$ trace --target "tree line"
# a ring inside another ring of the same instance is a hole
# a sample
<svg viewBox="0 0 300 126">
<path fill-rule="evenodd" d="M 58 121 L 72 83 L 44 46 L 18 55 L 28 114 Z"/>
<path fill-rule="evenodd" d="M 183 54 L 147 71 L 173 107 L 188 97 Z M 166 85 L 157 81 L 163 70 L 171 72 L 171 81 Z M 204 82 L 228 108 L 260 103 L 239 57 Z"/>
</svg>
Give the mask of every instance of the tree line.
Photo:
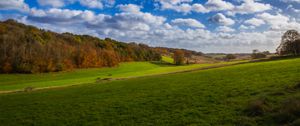
<svg viewBox="0 0 300 126">
<path fill-rule="evenodd" d="M 153 48 L 143 44 L 129 43 L 123 43 L 107 38 L 103 40 L 98 38 L 86 35 L 76 35 L 69 33 L 65 33 L 61 34 L 36 28 L 32 26 L 22 24 L 12 20 L 8 20 L 6 21 L 0 22 L 0 73 L 33 73 L 52 72 L 68 70 L 76 68 L 110 67 L 117 66 L 120 62 L 135 61 L 156 61 L 161 60 L 161 56 L 159 52 Z"/>
</svg>

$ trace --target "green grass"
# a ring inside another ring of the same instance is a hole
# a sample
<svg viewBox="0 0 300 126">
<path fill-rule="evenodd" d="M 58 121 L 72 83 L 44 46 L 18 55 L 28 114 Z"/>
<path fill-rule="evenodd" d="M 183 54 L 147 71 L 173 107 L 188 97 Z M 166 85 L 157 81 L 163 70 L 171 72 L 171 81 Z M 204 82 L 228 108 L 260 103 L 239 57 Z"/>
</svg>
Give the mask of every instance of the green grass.
<svg viewBox="0 0 300 126">
<path fill-rule="evenodd" d="M 81 84 L 92 83 L 96 82 L 97 78 L 126 78 L 144 76 L 169 73 L 182 71 L 189 70 L 211 66 L 238 63 L 236 62 L 226 62 L 214 64 L 198 64 L 181 66 L 169 65 L 165 65 L 146 62 L 131 62 L 127 63 L 123 63 L 119 66 L 114 68 L 105 68 L 83 69 L 78 69 L 73 71 L 67 72 L 50 73 L 34 74 L 0 74 L 0 92 L 3 91 L 22 90 L 28 87 L 39 88 L 51 87 L 76 85 Z"/>
<path fill-rule="evenodd" d="M 166 56 L 162 56 L 162 61 L 166 62 L 167 63 L 173 64 L 174 62 L 173 58 L 171 57 Z"/>
<path fill-rule="evenodd" d="M 93 125 L 139 125 L 186 125 L 215 126 L 224 125 L 231 126 L 248 122 L 244 120 L 244 115 L 243 111 L 250 101 L 264 97 L 274 102 L 270 104 L 276 104 L 288 97 L 296 96 L 300 96 L 300 92 L 288 93 L 284 93 L 284 95 L 270 95 L 279 92 L 285 91 L 286 87 L 292 86 L 300 81 L 300 58 L 296 59 L 292 59 L 266 62 L 251 63 L 193 72 L 128 79 L 108 82 L 104 82 L 63 88 L 42 90 L 25 93 L 0 94 L 0 124 L 5 126 L 12 125 Z M 260 125 L 255 123 L 250 123 L 253 125 Z"/>
</svg>

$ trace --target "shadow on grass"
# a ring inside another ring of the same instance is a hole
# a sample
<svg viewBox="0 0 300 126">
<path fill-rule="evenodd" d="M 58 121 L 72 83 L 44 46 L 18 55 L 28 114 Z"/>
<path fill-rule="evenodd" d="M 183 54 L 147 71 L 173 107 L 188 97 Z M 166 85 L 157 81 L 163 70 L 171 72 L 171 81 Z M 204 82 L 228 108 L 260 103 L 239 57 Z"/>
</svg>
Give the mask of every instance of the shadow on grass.
<svg viewBox="0 0 300 126">
<path fill-rule="evenodd" d="M 289 55 L 287 56 L 274 56 L 264 59 L 258 59 L 250 61 L 251 62 L 255 62 L 253 63 L 258 62 L 266 62 L 271 61 L 282 60 L 295 59 L 300 58 L 300 56 Z"/>
</svg>

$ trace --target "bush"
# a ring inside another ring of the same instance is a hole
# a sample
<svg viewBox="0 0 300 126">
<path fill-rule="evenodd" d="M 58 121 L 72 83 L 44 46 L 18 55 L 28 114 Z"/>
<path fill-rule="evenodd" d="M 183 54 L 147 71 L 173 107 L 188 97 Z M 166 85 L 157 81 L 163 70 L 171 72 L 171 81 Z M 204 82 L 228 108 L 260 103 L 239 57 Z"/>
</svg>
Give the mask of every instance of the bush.
<svg viewBox="0 0 300 126">
<path fill-rule="evenodd" d="M 224 58 L 224 60 L 229 61 L 229 60 L 236 59 L 236 56 L 232 54 L 227 54 Z"/>
</svg>

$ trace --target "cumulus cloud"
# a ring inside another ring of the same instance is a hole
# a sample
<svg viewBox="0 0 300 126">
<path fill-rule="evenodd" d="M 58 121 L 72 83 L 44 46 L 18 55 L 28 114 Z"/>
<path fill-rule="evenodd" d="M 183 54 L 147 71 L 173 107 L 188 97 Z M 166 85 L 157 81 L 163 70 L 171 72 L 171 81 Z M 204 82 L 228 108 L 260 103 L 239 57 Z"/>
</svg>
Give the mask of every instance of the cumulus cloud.
<svg viewBox="0 0 300 126">
<path fill-rule="evenodd" d="M 265 24 L 265 21 L 261 19 L 253 18 L 252 19 L 246 20 L 245 23 L 246 24 L 252 25 L 257 27 L 262 25 Z"/>
<path fill-rule="evenodd" d="M 121 5 L 117 6 L 119 7 L 121 11 L 126 12 L 135 13 L 140 12 L 141 7 L 137 5 L 133 4 L 128 4 L 126 5 Z"/>
<path fill-rule="evenodd" d="M 45 6 L 49 6 L 58 8 L 63 7 L 67 5 L 76 3 L 77 2 L 83 6 L 90 8 L 94 8 L 101 9 L 104 7 L 104 4 L 108 6 L 109 6 L 115 3 L 115 0 L 38 0 L 36 1 L 40 4 L 38 5 Z"/>
<path fill-rule="evenodd" d="M 278 13 L 273 15 L 269 13 L 263 13 L 258 15 L 257 16 L 257 17 L 265 21 L 269 26 L 270 24 L 271 29 L 276 30 L 287 30 L 287 29 L 300 27 L 298 23 L 294 21 L 290 20 L 290 18 L 281 14 Z"/>
<path fill-rule="evenodd" d="M 171 21 L 172 23 L 173 24 L 181 26 L 180 25 L 191 27 L 198 28 L 205 28 L 205 26 L 201 23 L 198 21 L 194 19 L 189 18 L 187 19 L 177 18 L 179 19 L 175 19 Z"/>
<path fill-rule="evenodd" d="M 91 8 L 97 8 L 102 9 L 103 7 L 102 1 L 100 0 L 81 0 L 79 1 L 81 5 Z"/>
<path fill-rule="evenodd" d="M 217 13 L 216 15 L 212 16 L 209 20 L 215 23 L 222 25 L 229 26 L 227 25 L 232 25 L 236 22 L 232 19 L 230 18 L 228 18 L 224 15 L 221 13 Z"/>
<path fill-rule="evenodd" d="M 272 9 L 272 6 L 269 4 L 265 4 L 257 2 L 254 0 L 243 0 L 243 3 L 241 5 L 237 6 L 236 6 L 227 13 L 231 15 L 238 14 L 249 14 L 253 13 L 262 12 Z"/>
<path fill-rule="evenodd" d="M 38 4 L 42 6 L 48 6 L 57 7 L 61 7 L 65 6 L 65 2 L 67 1 L 63 0 L 37 0 Z"/>
<path fill-rule="evenodd" d="M 192 3 L 191 4 L 192 0 L 155 0 L 157 1 L 161 4 L 161 8 L 164 10 L 166 9 L 173 10 L 177 12 L 181 12 L 186 14 L 192 12 L 205 13 L 223 11 L 227 11 L 228 16 L 229 15 L 242 14 L 248 14 L 262 12 L 273 9 L 272 8 L 271 4 L 266 4 L 258 2 L 254 0 L 240 0 L 243 2 L 239 5 L 235 5 L 229 2 L 222 0 L 208 0 L 204 5 L 197 3 Z"/>
<path fill-rule="evenodd" d="M 1 0 L 0 3 L 0 10 L 16 10 L 23 11 L 27 11 L 29 10 L 29 6 L 23 1 L 25 0 Z"/>
<path fill-rule="evenodd" d="M 228 2 L 221 0 L 208 0 L 206 4 L 205 3 L 206 7 L 207 8 L 212 11 L 217 11 L 226 10 L 230 10 L 234 8 L 234 5 Z"/>
<path fill-rule="evenodd" d="M 48 3 L 42 6 L 50 6 L 45 8 L 34 8 L 28 9 L 28 13 L 19 16 L 9 15 L 12 17 L 24 23 L 33 25 L 58 32 L 70 32 L 78 34 L 87 34 L 103 38 L 108 37 L 122 41 L 129 42 L 142 42 L 154 46 L 162 46 L 191 49 L 206 52 L 249 52 L 253 49 L 267 50 L 274 51 L 279 43 L 280 37 L 284 30 L 292 28 L 293 29 L 300 30 L 299 22 L 292 17 L 277 11 L 270 11 L 269 5 L 257 0 L 239 0 L 235 4 L 221 0 L 209 0 L 205 3 L 201 4 L 191 0 L 155 0 L 161 3 L 164 2 L 164 5 L 160 4 L 160 10 L 172 10 L 186 14 L 197 12 L 196 16 L 203 16 L 199 13 L 210 13 L 202 15 L 208 15 L 215 14 L 209 20 L 221 26 L 212 25 L 206 22 L 202 22 L 202 17 L 195 19 L 191 16 L 187 15 L 183 15 L 184 18 L 167 19 L 169 15 L 164 17 L 163 14 L 156 14 L 148 12 L 143 12 L 142 5 L 129 4 L 117 5 L 115 9 L 120 9 L 116 13 L 110 14 L 105 14 L 101 12 L 94 12 L 90 10 L 79 10 L 67 9 L 66 5 L 76 3 L 89 8 L 101 8 L 100 4 L 94 7 L 81 3 L 77 0 L 62 0 L 63 4 Z M 17 9 L 25 10 L 17 4 L 10 4 L 4 3 L 14 1 L 13 0 L 4 1 L 0 1 L 0 5 L 2 10 L 4 5 L 6 9 L 10 10 Z M 104 9 L 106 0 L 96 0 L 96 2 L 101 2 Z M 0 13 L 0 20 L 9 16 Z M 239 14 L 252 14 L 241 18 Z M 21 0 L 14 0 L 23 4 L 20 5 L 27 5 Z M 255 27 L 264 26 L 258 31 Z M 251 19 L 244 20 L 245 17 L 254 17 Z M 231 13 L 233 15 L 223 15 Z M 253 9 L 254 5 L 258 7 Z M 233 25 L 237 22 L 237 25 Z"/>
<path fill-rule="evenodd" d="M 221 32 L 226 32 L 224 33 L 229 32 L 233 32 L 236 30 L 227 26 L 220 26 L 216 28 L 216 31 Z"/>
</svg>

